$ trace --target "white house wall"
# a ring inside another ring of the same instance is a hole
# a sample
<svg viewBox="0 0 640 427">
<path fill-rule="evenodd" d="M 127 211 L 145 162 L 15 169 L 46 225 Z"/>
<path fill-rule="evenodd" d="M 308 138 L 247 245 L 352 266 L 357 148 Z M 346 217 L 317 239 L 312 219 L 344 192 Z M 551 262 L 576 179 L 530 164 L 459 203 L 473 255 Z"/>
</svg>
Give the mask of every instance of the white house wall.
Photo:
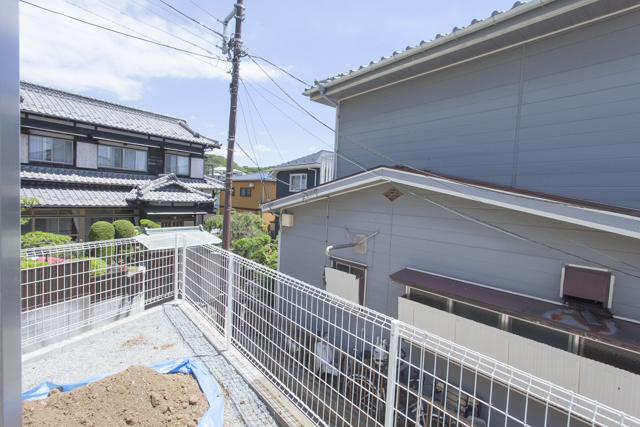
<svg viewBox="0 0 640 427">
<path fill-rule="evenodd" d="M 25 134 L 21 134 L 20 137 L 20 162 L 23 163 L 29 163 L 29 136 Z"/>
<path fill-rule="evenodd" d="M 638 136 L 640 127 L 640 11 L 635 11 L 457 66 L 341 101 L 339 127 L 342 134 L 407 165 L 440 173 L 640 209 L 639 188 L 640 169 L 636 160 L 640 155 Z M 337 151 L 368 167 L 391 163 L 340 138 Z M 337 179 L 359 171 L 358 167 L 338 155 Z"/>
<path fill-rule="evenodd" d="M 382 193 L 391 187 L 387 184 L 307 204 L 287 210 L 295 215 L 295 225 L 283 231 L 280 248 L 281 272 L 322 288 L 323 267 L 330 265 L 325 253 L 326 246 L 349 243 L 345 226 L 353 239 L 354 234 L 370 235 L 380 229 L 380 233 L 367 241 L 367 254 L 358 254 L 351 248 L 330 251 L 331 255 L 367 265 L 366 306 L 397 318 L 397 297 L 405 293 L 405 287 L 390 281 L 389 275 L 407 267 L 418 269 L 558 302 L 562 266 L 567 263 L 590 265 L 603 265 L 616 269 L 612 312 L 619 316 L 640 320 L 640 280 L 634 267 L 640 257 L 640 247 L 637 240 L 525 214 L 487 206 L 476 202 L 443 195 L 424 193 L 427 198 L 516 234 L 535 240 L 540 244 L 527 242 L 461 217 L 400 189 L 406 194 L 392 203 Z M 327 230 L 327 202 L 330 206 Z"/>
<path fill-rule="evenodd" d="M 77 153 L 76 166 L 81 168 L 98 169 L 98 145 L 93 143 L 86 143 L 78 141 L 77 144 Z"/>
</svg>

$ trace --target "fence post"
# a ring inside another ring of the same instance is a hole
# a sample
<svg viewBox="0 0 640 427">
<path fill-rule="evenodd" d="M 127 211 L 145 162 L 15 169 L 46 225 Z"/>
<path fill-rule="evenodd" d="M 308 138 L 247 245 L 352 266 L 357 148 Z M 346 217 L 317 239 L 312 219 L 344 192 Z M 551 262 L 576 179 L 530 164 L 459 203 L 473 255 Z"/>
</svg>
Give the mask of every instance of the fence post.
<svg viewBox="0 0 640 427">
<path fill-rule="evenodd" d="M 174 264 L 174 302 L 177 302 L 178 298 L 179 275 L 179 269 L 178 271 L 179 261 L 178 254 L 179 250 L 178 239 L 178 234 L 176 231 L 175 237 L 175 241 Z"/>
<path fill-rule="evenodd" d="M 227 301 L 225 325 L 226 337 L 227 340 L 226 349 L 230 351 L 232 343 L 233 321 L 232 310 L 233 312 L 233 296 L 234 274 L 234 265 L 233 254 L 227 251 L 228 260 L 227 283 Z"/>
<path fill-rule="evenodd" d="M 187 282 L 186 275 L 187 253 L 187 235 L 183 233 L 182 265 L 182 280 L 183 296 L 183 300 L 184 300 L 186 292 L 186 280 Z"/>
<path fill-rule="evenodd" d="M 398 356 L 400 343 L 399 336 L 399 320 L 392 320 L 391 323 L 389 347 L 388 374 L 386 396 L 385 423 L 385 427 L 392 427 L 395 425 L 394 418 L 395 414 L 396 380 L 397 376 Z"/>
</svg>

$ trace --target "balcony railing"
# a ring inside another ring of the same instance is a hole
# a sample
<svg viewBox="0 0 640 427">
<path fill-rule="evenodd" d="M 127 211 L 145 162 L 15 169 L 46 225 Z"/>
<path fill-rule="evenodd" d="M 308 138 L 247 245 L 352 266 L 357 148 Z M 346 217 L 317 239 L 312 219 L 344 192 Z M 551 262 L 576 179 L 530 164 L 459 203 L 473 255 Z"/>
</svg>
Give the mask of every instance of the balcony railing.
<svg viewBox="0 0 640 427">
<path fill-rule="evenodd" d="M 346 426 L 596 426 L 640 426 L 640 420 L 428 333 L 343 299 L 213 246 L 180 235 L 172 238 L 159 237 L 157 244 L 142 245 L 134 239 L 23 250 L 23 258 L 51 260 L 55 265 L 29 265 L 22 270 L 22 326 L 23 348 L 84 328 L 94 323 L 143 309 L 150 304 L 172 298 L 192 306 L 226 338 L 228 346 L 233 346 L 243 354 L 317 425 Z"/>
</svg>

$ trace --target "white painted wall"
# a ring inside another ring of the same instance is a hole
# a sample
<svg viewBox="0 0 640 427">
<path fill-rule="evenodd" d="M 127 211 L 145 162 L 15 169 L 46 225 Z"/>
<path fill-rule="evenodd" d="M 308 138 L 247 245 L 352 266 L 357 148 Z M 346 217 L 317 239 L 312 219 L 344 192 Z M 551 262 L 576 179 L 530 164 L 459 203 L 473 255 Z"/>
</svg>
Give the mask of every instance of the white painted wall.
<svg viewBox="0 0 640 427">
<path fill-rule="evenodd" d="M 197 178 L 201 179 L 204 178 L 204 159 L 196 158 L 191 158 L 191 178 Z"/>
<path fill-rule="evenodd" d="M 20 137 L 20 162 L 23 163 L 29 163 L 29 147 L 28 140 L 29 136 L 25 134 L 21 134 Z"/>
<path fill-rule="evenodd" d="M 76 166 L 81 168 L 98 169 L 98 148 L 97 144 L 93 144 L 81 142 L 77 142 L 76 161 Z"/>
</svg>

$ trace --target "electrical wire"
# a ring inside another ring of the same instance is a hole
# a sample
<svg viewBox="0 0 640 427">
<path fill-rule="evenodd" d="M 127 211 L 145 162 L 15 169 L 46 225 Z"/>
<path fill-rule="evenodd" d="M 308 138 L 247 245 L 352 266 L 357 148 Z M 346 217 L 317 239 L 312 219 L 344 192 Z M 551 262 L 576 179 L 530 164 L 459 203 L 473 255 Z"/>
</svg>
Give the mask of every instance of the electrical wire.
<svg viewBox="0 0 640 427">
<path fill-rule="evenodd" d="M 203 57 L 211 59 L 211 56 L 189 51 L 187 50 L 168 45 L 163 43 L 157 42 L 143 38 L 128 34 L 115 30 L 96 24 L 85 21 L 81 19 L 70 16 L 29 2 L 25 0 L 20 0 L 20 2 L 24 3 L 49 12 L 55 14 L 92 26 L 121 35 L 156 45 L 167 48 L 197 56 Z M 220 59 L 216 57 L 217 60 L 228 62 L 226 59 Z"/>
<path fill-rule="evenodd" d="M 175 26 L 192 35 L 204 41 L 213 45 L 219 49 L 221 49 L 221 47 L 191 31 L 177 23 L 168 19 L 164 16 L 153 10 L 139 3 L 135 0 L 129 0 L 132 2 L 142 8 L 152 13 L 157 16 L 164 21 L 170 23 Z M 146 0 L 154 6 L 158 7 L 162 10 L 179 18 L 185 20 L 182 17 L 164 9 L 149 0 Z M 102 2 L 99 0 L 93 0 L 95 1 Z M 130 16 L 122 12 L 120 12 L 128 16 Z M 191 24 L 188 20 L 187 23 Z"/>
<path fill-rule="evenodd" d="M 119 26 L 144 37 L 154 42 L 161 43 L 160 41 L 117 22 L 107 18 L 100 14 L 94 12 L 90 10 L 76 4 L 68 0 L 62 0 L 67 3 L 86 12 L 94 15 L 100 18 Z M 194 57 L 193 59 L 195 59 L 204 63 L 220 69 L 225 71 L 227 71 L 223 69 L 206 61 L 201 58 Z M 193 44 L 185 40 L 169 33 L 164 32 L 167 34 L 178 39 L 186 42 L 191 44 Z M 218 58 L 217 55 L 210 52 L 206 49 L 194 44 L 193 45 L 202 49 L 210 53 Z M 148 25 L 144 22 L 125 14 L 125 15 L 143 24 Z M 95 0 L 100 3 L 104 5 L 105 4 L 98 0 Z M 226 61 L 226 59 L 217 59 L 220 60 Z M 111 6 L 105 5 L 110 8 Z M 155 27 L 151 27 L 155 29 Z"/>
<path fill-rule="evenodd" d="M 221 33 L 214 30 L 210 28 L 204 24 L 189 16 L 184 13 L 168 3 L 164 0 L 158 0 L 177 12 L 182 15 L 186 18 L 195 23 L 199 25 L 217 35 L 221 37 L 224 37 Z"/>
<path fill-rule="evenodd" d="M 225 22 L 219 19 L 197 4 L 192 0 L 189 0 L 190 4 L 191 3 L 200 9 L 207 14 L 220 23 L 224 25 L 225 25 Z"/>
<path fill-rule="evenodd" d="M 312 85 L 303 81 L 297 77 L 289 73 L 289 72 L 275 64 L 264 58 L 256 55 L 247 55 L 252 58 L 259 59 L 271 65 L 279 70 L 283 72 L 295 80 L 307 86 L 311 87 Z"/>
</svg>

